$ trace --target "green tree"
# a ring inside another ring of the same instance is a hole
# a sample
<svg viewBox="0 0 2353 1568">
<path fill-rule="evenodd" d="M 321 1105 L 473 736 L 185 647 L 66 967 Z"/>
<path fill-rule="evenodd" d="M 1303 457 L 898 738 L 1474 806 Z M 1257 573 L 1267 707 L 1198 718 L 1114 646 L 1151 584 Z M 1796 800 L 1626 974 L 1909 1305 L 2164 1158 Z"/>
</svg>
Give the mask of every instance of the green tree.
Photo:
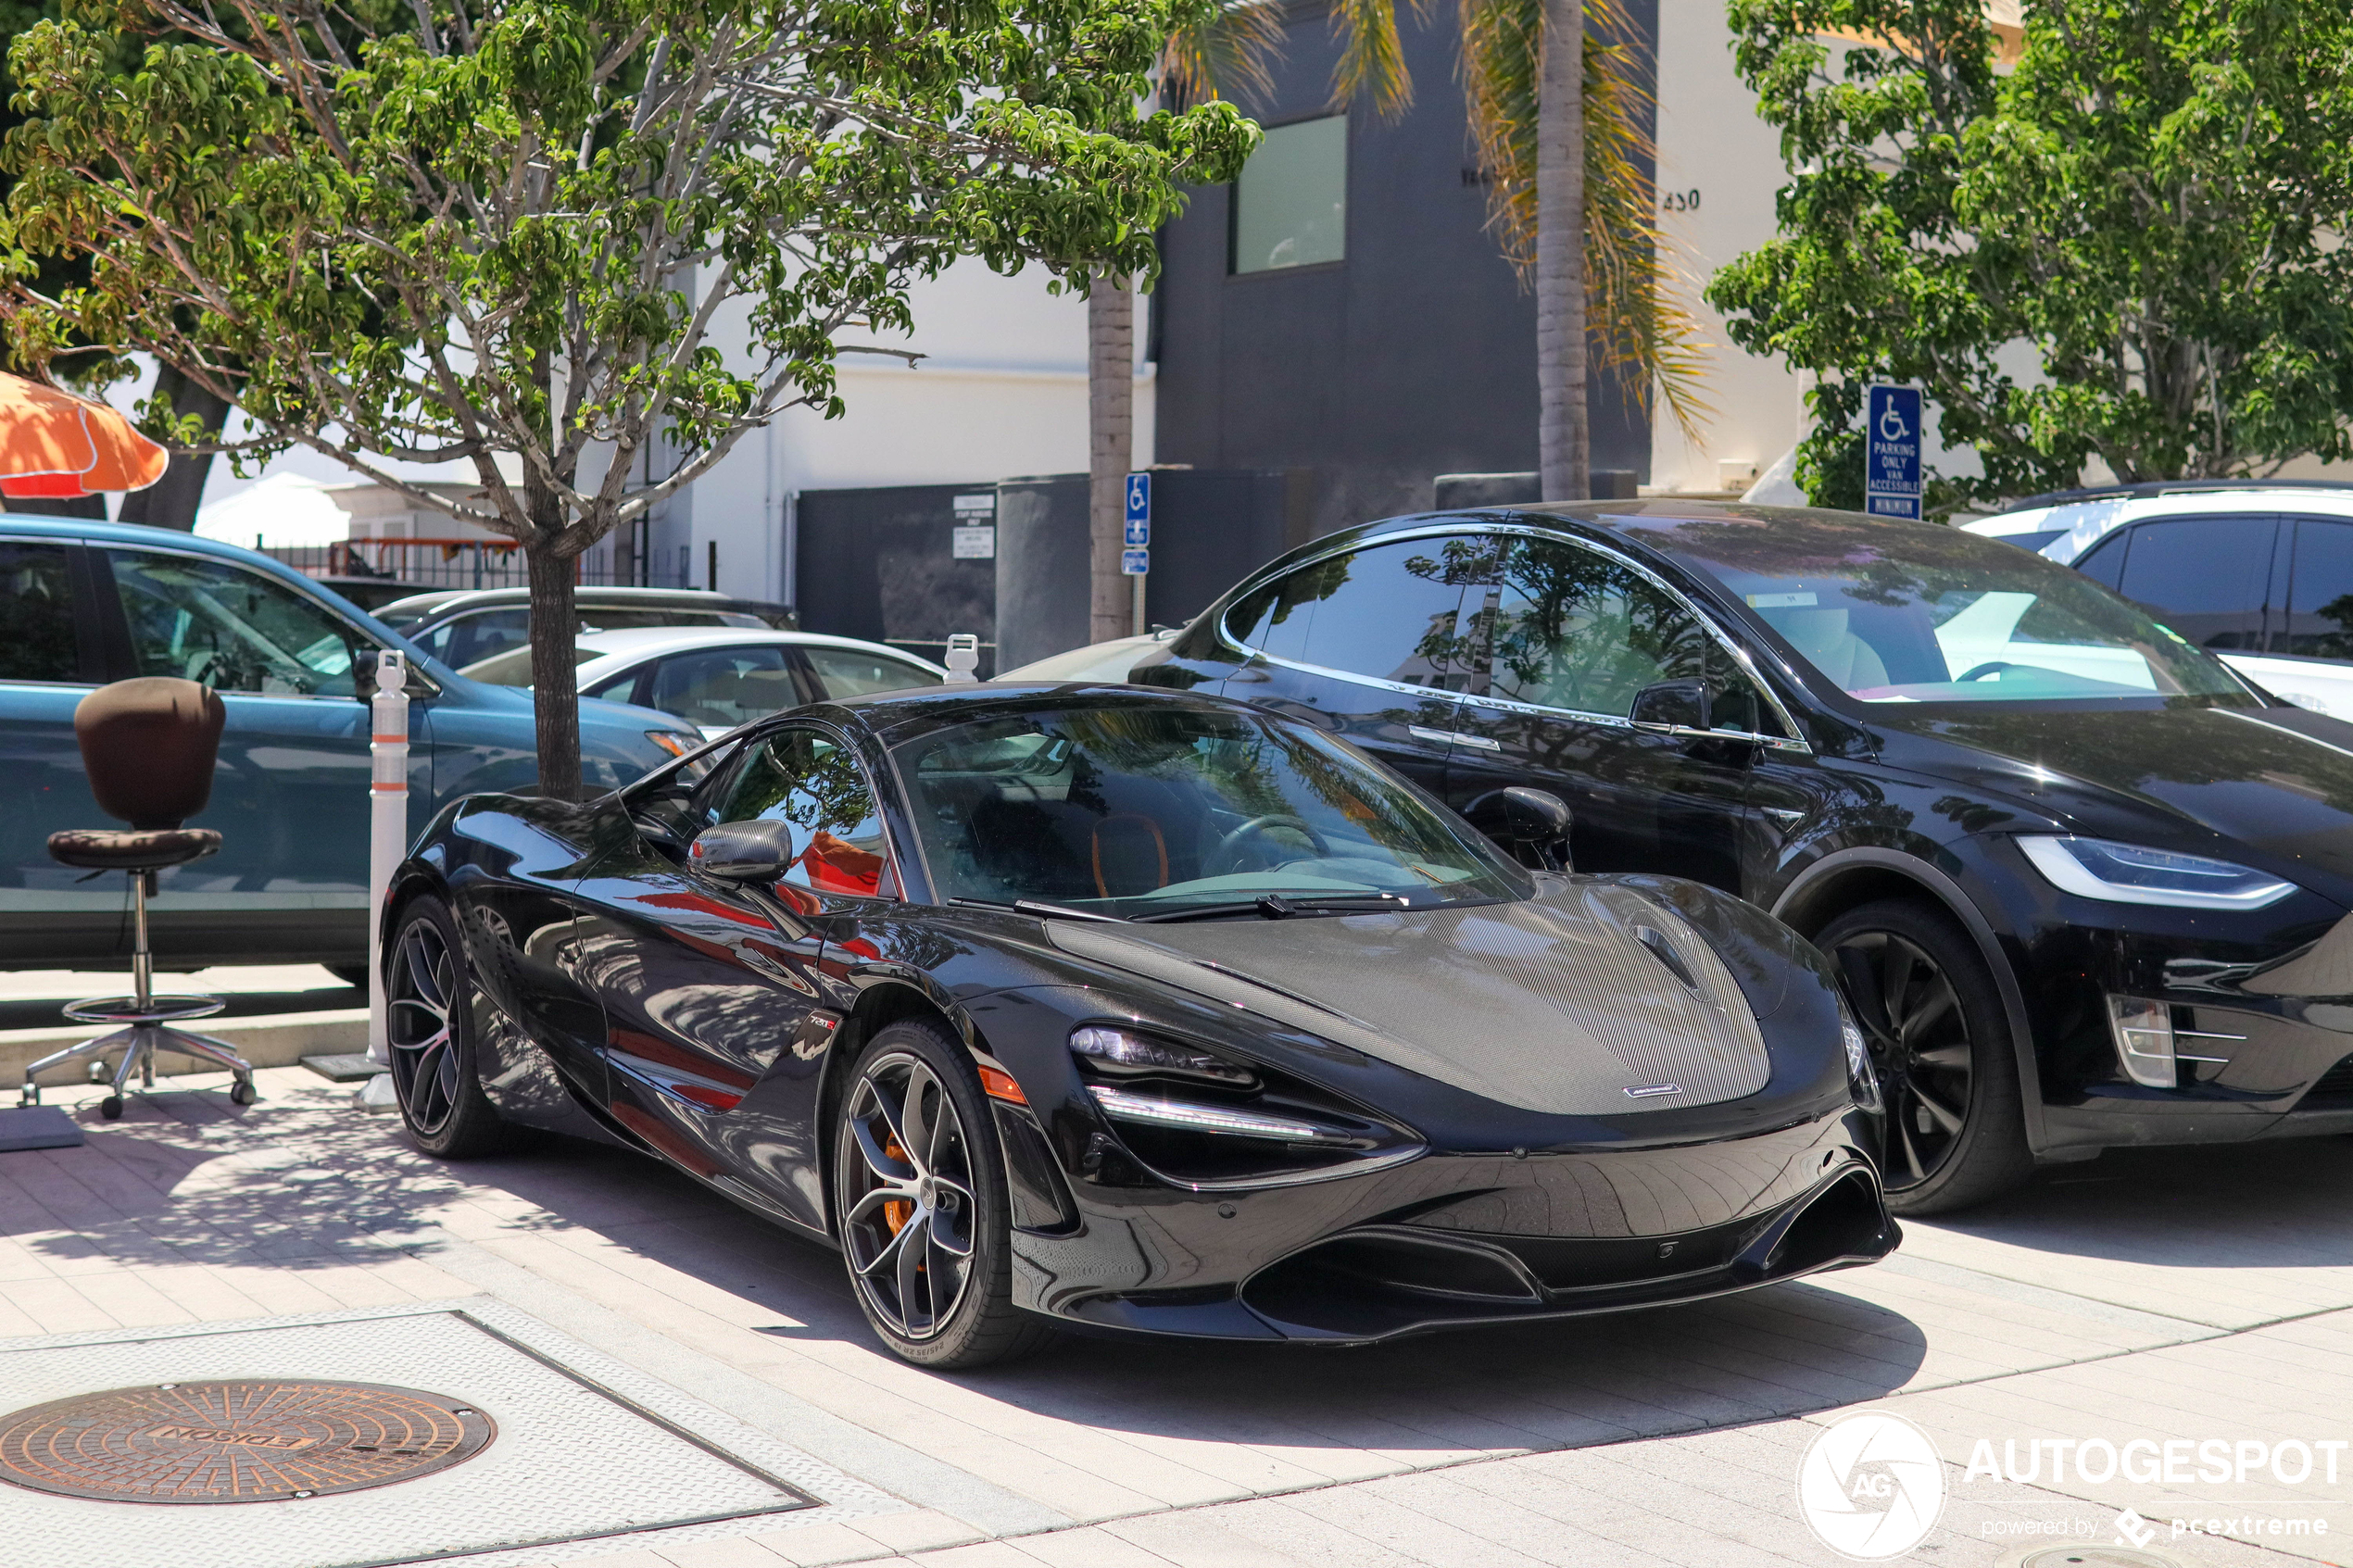
<svg viewBox="0 0 2353 1568">
<path fill-rule="evenodd" d="M 1917 383 L 1937 408 L 1945 445 L 1976 449 L 1982 474 L 1931 478 L 1931 511 L 2075 484 L 2093 457 L 2126 482 L 2265 473 L 2301 455 L 2346 458 L 2353 390 L 2353 256 L 2340 243 L 2353 220 L 2353 11 L 2281 0 L 2032 0 L 2016 69 L 1997 74 L 1982 0 L 1731 0 L 1737 59 L 1793 174 L 1779 197 L 1779 236 L 1718 271 L 1707 293 L 1741 345 L 1820 374 L 1797 476 L 1817 504 L 1856 507 L 1861 498 L 1863 386 L 1877 378 Z M 1829 34 L 1871 41 L 1834 48 Z"/>
<path fill-rule="evenodd" d="M 259 433 L 251 451 L 315 448 L 423 505 L 518 539 L 529 561 L 541 788 L 569 797 L 579 789 L 573 587 L 579 553 L 706 473 L 743 434 L 796 405 L 838 415 L 837 355 L 904 352 L 873 341 L 909 329 L 909 284 L 969 254 L 998 269 L 1146 265 L 1153 229 L 1177 208 L 1179 183 L 1229 178 L 1255 133 L 1227 105 L 1154 114 L 1142 108 L 1160 46 L 1197 0 L 834 0 L 814 7 L 738 0 L 376 0 L 325 11 L 305 0 L 88 0 L 92 8 L 30 30 L 10 56 L 28 120 L 7 144 L 16 182 L 0 234 L 14 283 L 13 342 L 34 363 L 82 338 L 151 353 L 243 408 Z M 462 463 L 480 489 L 456 500 L 399 478 L 393 463 Z M 44 294 L 35 269 L 49 257 L 87 260 L 87 286 Z M 108 69 L 114 40 L 134 31 L 155 38 L 135 71 Z"/>
</svg>

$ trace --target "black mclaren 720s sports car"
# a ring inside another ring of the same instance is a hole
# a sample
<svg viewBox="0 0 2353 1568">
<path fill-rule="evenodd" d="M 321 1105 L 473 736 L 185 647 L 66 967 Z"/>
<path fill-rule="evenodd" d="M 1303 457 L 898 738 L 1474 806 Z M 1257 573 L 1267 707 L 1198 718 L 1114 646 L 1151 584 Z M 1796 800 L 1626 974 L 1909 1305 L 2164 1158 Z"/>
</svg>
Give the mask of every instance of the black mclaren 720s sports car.
<svg viewBox="0 0 2353 1568">
<path fill-rule="evenodd" d="M 1822 957 L 1768 914 L 1695 882 L 1551 870 L 1570 823 L 1556 797 L 1523 788 L 1487 804 L 1507 853 L 1421 790 L 1318 729 L 1227 700 L 1129 686 L 952 686 L 812 706 L 757 722 L 592 803 L 477 795 L 442 812 L 397 874 L 384 929 L 395 1081 L 407 1127 L 426 1151 L 452 1158 L 491 1150 L 513 1123 L 648 1151 L 793 1231 L 837 1247 L 872 1327 L 899 1356 L 932 1367 L 975 1366 L 1038 1346 L 1055 1326 L 1262 1341 L 1366 1342 L 1439 1327 L 1551 1318 L 1691 1300 L 1882 1258 L 1898 1243 L 1875 1170 L 1877 1093 L 1869 1055 Z"/>
</svg>

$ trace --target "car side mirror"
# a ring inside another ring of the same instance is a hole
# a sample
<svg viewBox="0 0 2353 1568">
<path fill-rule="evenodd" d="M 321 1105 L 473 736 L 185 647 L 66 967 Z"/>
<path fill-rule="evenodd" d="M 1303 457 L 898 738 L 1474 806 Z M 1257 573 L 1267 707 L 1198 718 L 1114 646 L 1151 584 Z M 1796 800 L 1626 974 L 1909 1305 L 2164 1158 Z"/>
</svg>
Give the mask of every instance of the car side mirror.
<svg viewBox="0 0 2353 1568">
<path fill-rule="evenodd" d="M 1705 732 L 1711 728 L 1712 694 L 1706 683 L 1694 678 L 1658 683 L 1642 688 L 1634 696 L 1628 718 L 1638 728 L 1655 731 L 1692 730 Z"/>
<path fill-rule="evenodd" d="M 700 832 L 688 847 L 687 859 L 691 868 L 716 880 L 750 884 L 772 884 L 780 879 L 795 861 L 790 828 L 781 822 L 763 820 L 716 824 Z"/>
<path fill-rule="evenodd" d="M 1511 786 L 1484 798 L 1472 808 L 1472 822 L 1485 833 L 1509 845 L 1518 859 L 1541 869 L 1562 871 L 1571 870 L 1569 844 L 1573 822 L 1572 810 L 1560 797 L 1551 792 L 1526 786 Z"/>
</svg>

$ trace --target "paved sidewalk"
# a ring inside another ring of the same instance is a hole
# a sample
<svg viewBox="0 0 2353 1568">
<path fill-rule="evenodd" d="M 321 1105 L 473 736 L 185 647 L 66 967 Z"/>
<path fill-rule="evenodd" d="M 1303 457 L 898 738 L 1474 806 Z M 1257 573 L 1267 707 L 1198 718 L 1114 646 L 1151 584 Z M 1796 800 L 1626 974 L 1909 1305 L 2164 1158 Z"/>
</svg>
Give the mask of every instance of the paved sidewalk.
<svg viewBox="0 0 2353 1568">
<path fill-rule="evenodd" d="M 1828 1422 L 1862 1404 L 1906 1414 L 1940 1443 L 1954 1499 L 1914 1561 L 1983 1565 L 2041 1540 L 2020 1530 L 2080 1523 L 2105 1541 L 2128 1505 L 2158 1526 L 2149 1548 L 2184 1564 L 2353 1558 L 2353 1453 L 2327 1478 L 2144 1484 L 1963 1475 L 1977 1442 L 2050 1459 L 2049 1440 L 2277 1442 L 2353 1438 L 2353 1141 L 2120 1155 L 2048 1173 L 2021 1195 L 1948 1224 L 1910 1224 L 1906 1249 L 1888 1263 L 1697 1307 L 1345 1351 L 1074 1340 L 1021 1367 L 953 1377 L 916 1372 L 874 1348 L 830 1253 L 788 1236 L 650 1161 L 553 1139 L 518 1157 L 447 1167 L 409 1150 L 394 1121 L 350 1110 L 350 1091 L 293 1068 L 262 1073 L 263 1103 L 242 1112 L 200 1087 L 135 1101 L 122 1123 L 97 1121 L 93 1089 L 51 1094 L 83 1117 L 86 1148 L 0 1156 L 0 1348 L 61 1333 L 491 1300 L 890 1496 L 892 1512 L 805 1514 L 570 1546 L 539 1559 L 624 1568 L 728 1568 L 875 1560 L 958 1568 L 1029 1565 L 1741 1564 L 1836 1562 L 1800 1520 L 1793 1493 L 1799 1456 Z M 2328 1536 L 2171 1539 L 2171 1519 L 2325 1519 Z"/>
</svg>

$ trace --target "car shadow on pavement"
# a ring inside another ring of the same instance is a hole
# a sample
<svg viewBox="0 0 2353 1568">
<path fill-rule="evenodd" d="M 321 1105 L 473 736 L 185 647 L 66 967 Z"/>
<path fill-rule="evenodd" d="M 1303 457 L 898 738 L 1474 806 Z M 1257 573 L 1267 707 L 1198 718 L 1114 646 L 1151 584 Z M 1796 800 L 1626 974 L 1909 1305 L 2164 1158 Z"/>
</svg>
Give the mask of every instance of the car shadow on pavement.
<svg viewBox="0 0 2353 1568">
<path fill-rule="evenodd" d="M 2108 1150 L 2095 1160 L 2045 1168 L 2024 1187 L 1961 1213 L 1912 1223 L 1916 1236 L 1923 1225 L 1953 1237 L 2071 1258 L 2172 1268 L 2310 1270 L 2346 1268 L 2345 1298 L 2353 1305 L 2353 1137 L 2320 1137 L 2247 1143 Z"/>
<path fill-rule="evenodd" d="M 495 1249 L 506 1236 L 551 1240 L 648 1278 L 676 1271 L 667 1288 L 736 1324 L 743 1348 L 728 1358 L 790 1389 L 798 1356 L 890 1386 L 934 1377 L 896 1363 L 870 1336 L 834 1253 L 744 1210 L 667 1167 L 622 1151 L 546 1137 L 505 1157 L 444 1166 L 413 1151 L 392 1121 L 346 1110 L 346 1094 L 310 1092 L 235 1112 L 218 1095 L 175 1094 L 135 1102 L 124 1123 L 106 1124 L 82 1105 L 88 1145 L 0 1162 L 0 1232 L 57 1263 L 99 1251 L 120 1259 L 324 1270 L 401 1250 L 430 1262 L 469 1228 Z M 1016 1423 L 1037 1419 L 1188 1440 L 1364 1450 L 1430 1464 L 1447 1456 L 1579 1445 L 1764 1420 L 1869 1399 L 1906 1385 L 1928 1353 L 1924 1331 L 1903 1313 L 1843 1292 L 1832 1275 L 1681 1308 L 1428 1336 L 1357 1349 L 1069 1336 L 1030 1361 L 947 1378 Z"/>
</svg>

